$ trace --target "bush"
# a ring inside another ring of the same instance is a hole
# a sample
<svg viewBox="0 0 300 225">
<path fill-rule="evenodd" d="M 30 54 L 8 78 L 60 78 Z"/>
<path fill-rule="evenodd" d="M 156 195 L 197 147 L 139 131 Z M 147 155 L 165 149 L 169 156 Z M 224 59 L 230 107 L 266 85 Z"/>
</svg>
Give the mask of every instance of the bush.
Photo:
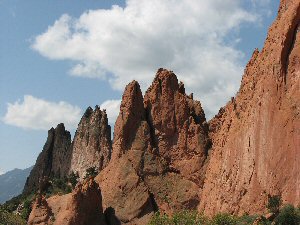
<svg viewBox="0 0 300 225">
<path fill-rule="evenodd" d="M 72 190 L 70 186 L 68 184 L 67 179 L 56 178 L 52 178 L 52 179 L 49 186 L 45 191 L 46 197 L 49 197 L 56 194 L 66 194 L 71 192 Z"/>
<path fill-rule="evenodd" d="M 300 223 L 300 210 L 291 205 L 286 205 L 286 206 L 282 208 L 282 209 L 278 215 L 275 219 L 275 224 L 278 225 L 299 225 Z"/>
<path fill-rule="evenodd" d="M 238 218 L 238 224 L 241 225 L 252 225 L 258 216 L 256 215 L 250 215 L 246 214 Z"/>
<path fill-rule="evenodd" d="M 17 215 L 13 215 L 15 214 L 6 211 L 2 208 L 1 210 L 0 208 L 0 225 L 24 225 L 26 224 L 26 220 L 25 220 L 19 216 Z"/>
<path fill-rule="evenodd" d="M 158 212 L 156 212 L 149 223 L 149 225 L 203 225 L 207 224 L 207 222 L 208 220 L 202 215 L 194 211 L 181 211 L 183 212 L 178 212 L 173 215 L 174 216 L 169 216 L 165 214 L 161 214 Z"/>
<path fill-rule="evenodd" d="M 179 212 L 174 214 L 172 220 L 173 223 L 171 224 L 178 225 L 203 225 L 207 222 L 205 217 L 204 216 L 197 213 L 198 212 L 190 211 L 182 211 L 184 212 Z"/>
<path fill-rule="evenodd" d="M 87 169 L 86 170 L 86 174 L 84 178 L 85 179 L 92 177 L 95 177 L 97 175 L 97 171 L 96 167 L 91 167 Z"/>
<path fill-rule="evenodd" d="M 216 215 L 212 218 L 212 220 L 210 224 L 213 225 L 237 225 L 237 221 L 238 222 L 236 217 L 226 213 L 220 213 Z"/>
<path fill-rule="evenodd" d="M 278 214 L 280 209 L 281 203 L 282 205 L 282 200 L 280 195 L 273 195 L 275 196 L 268 195 L 268 201 L 267 208 L 271 213 Z"/>
<path fill-rule="evenodd" d="M 152 217 L 149 223 L 147 224 L 150 225 L 172 225 L 170 218 L 165 214 L 160 214 L 160 212 L 156 212 Z"/>
<path fill-rule="evenodd" d="M 72 171 L 68 178 L 68 180 L 71 184 L 73 189 L 74 189 L 79 180 L 79 176 L 78 172 L 74 173 L 76 172 Z"/>
</svg>

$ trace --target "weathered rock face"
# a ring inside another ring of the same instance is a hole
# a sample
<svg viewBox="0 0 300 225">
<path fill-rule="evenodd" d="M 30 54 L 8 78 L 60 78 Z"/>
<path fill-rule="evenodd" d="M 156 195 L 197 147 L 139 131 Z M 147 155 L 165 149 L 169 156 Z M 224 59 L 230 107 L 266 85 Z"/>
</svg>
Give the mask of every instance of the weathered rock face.
<svg viewBox="0 0 300 225">
<path fill-rule="evenodd" d="M 76 131 L 72 145 L 72 152 L 71 157 L 70 171 L 77 172 L 81 178 L 83 178 L 87 169 L 91 167 L 95 167 L 100 171 L 106 166 L 109 161 L 111 157 L 111 129 L 108 123 L 107 115 L 104 109 L 102 112 L 97 105 L 94 110 L 89 107 L 86 111 L 82 118 Z"/>
<path fill-rule="evenodd" d="M 123 95 L 120 111 L 115 127 L 113 150 L 113 155 L 112 159 L 106 168 L 99 173 L 95 180 L 100 184 L 103 195 L 103 207 L 113 207 L 117 216 L 122 223 L 135 224 L 146 224 L 153 212 L 159 209 L 169 213 L 175 210 L 188 209 L 196 209 L 199 202 L 198 192 L 202 185 L 209 140 L 207 133 L 208 129 L 200 103 L 185 95 L 183 85 L 178 83 L 176 76 L 171 72 L 160 68 L 153 83 L 146 93 L 144 101 L 138 82 L 134 81 L 127 86 Z"/>
<path fill-rule="evenodd" d="M 262 212 L 265 208 L 268 194 L 281 194 L 284 202 L 288 202 L 296 205 L 300 203 L 300 92 L 300 34 L 299 30 L 300 18 L 300 0 L 286 0 L 281 3 L 278 17 L 271 27 L 264 47 L 261 52 L 256 49 L 246 68 L 238 94 L 209 122 L 210 134 L 213 144 L 211 157 L 206 173 L 206 177 L 201 199 L 200 210 L 204 209 L 207 214 L 213 214 L 220 211 L 225 211 L 233 213 L 252 213 Z"/>
<path fill-rule="evenodd" d="M 53 176 L 62 178 L 68 174 L 69 170 L 71 149 L 70 150 L 71 140 L 71 136 L 69 132 L 65 130 L 64 124 L 59 124 L 55 129 L 51 128 L 48 132 L 48 137 L 43 149 L 43 150 L 38 157 L 36 163 L 27 179 L 24 189 L 23 193 L 28 193 L 32 191 L 37 190 L 39 185 L 39 180 L 45 177 L 49 177 Z"/>
<path fill-rule="evenodd" d="M 56 195 L 46 199 L 42 196 L 39 196 L 33 206 L 32 212 L 29 217 L 28 224 L 30 225 L 45 224 L 62 225 L 60 224 L 69 225 L 87 225 L 85 224 L 94 225 L 106 225 L 106 221 L 105 217 L 103 213 L 101 192 L 98 185 L 94 181 L 93 179 L 88 179 L 83 182 L 83 184 L 78 184 L 72 193 L 66 195 L 60 196 Z"/>
<path fill-rule="evenodd" d="M 210 145 L 210 141 L 208 138 L 208 128 L 203 110 L 199 101 L 193 100 L 192 95 L 188 96 L 185 93 L 185 89 L 183 84 L 178 82 L 176 75 L 172 72 L 160 68 L 152 84 L 145 94 L 144 105 L 146 109 L 147 118 L 151 128 L 153 140 L 153 144 L 159 155 L 163 157 L 172 168 L 188 179 L 195 181 L 198 184 L 202 185 L 203 179 L 201 169 L 206 159 Z"/>
</svg>

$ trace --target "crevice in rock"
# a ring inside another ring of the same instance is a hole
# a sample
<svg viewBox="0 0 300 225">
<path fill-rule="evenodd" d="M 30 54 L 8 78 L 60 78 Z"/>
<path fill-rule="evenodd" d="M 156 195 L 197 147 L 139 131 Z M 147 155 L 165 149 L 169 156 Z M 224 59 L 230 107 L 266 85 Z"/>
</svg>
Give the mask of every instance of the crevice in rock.
<svg viewBox="0 0 300 225">
<path fill-rule="evenodd" d="M 284 41 L 282 50 L 281 54 L 281 58 L 282 68 L 283 78 L 286 85 L 286 78 L 289 62 L 289 56 L 294 46 L 295 41 L 297 32 L 298 32 L 299 27 L 300 15 L 300 4 L 297 9 L 297 12 L 291 24 L 291 27 L 288 31 L 286 35 L 286 37 Z"/>
</svg>

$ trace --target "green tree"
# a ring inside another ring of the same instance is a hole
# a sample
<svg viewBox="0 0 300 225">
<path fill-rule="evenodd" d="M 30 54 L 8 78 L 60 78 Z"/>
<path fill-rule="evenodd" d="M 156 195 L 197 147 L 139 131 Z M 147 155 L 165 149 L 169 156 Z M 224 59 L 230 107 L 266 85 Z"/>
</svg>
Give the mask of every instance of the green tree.
<svg viewBox="0 0 300 225">
<path fill-rule="evenodd" d="M 97 171 L 96 167 L 91 167 L 87 169 L 86 172 L 84 179 L 90 178 L 91 177 L 95 177 L 97 175 Z"/>
<path fill-rule="evenodd" d="M 225 213 L 218 213 L 220 214 L 216 214 L 212 219 L 212 220 L 210 224 L 213 225 L 237 225 L 237 218 L 229 214 Z"/>
<path fill-rule="evenodd" d="M 278 214 L 280 209 L 281 203 L 282 205 L 282 200 L 280 195 L 273 195 L 275 196 L 268 195 L 268 202 L 267 207 L 271 213 Z"/>
<path fill-rule="evenodd" d="M 275 219 L 275 224 L 278 225 L 299 225 L 300 223 L 300 210 L 291 205 L 286 205 L 281 209 L 279 214 L 278 215 Z"/>
<path fill-rule="evenodd" d="M 71 184 L 73 189 L 74 189 L 79 180 L 79 176 L 78 172 L 74 173 L 76 172 L 72 171 L 68 178 L 68 180 Z"/>
</svg>

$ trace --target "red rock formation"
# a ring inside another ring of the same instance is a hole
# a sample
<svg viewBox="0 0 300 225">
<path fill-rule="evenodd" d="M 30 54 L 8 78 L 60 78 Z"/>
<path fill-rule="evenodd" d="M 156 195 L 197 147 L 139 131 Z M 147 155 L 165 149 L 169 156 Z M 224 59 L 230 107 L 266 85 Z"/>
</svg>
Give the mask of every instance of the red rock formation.
<svg viewBox="0 0 300 225">
<path fill-rule="evenodd" d="M 286 0 L 281 2 L 278 17 L 270 29 L 265 45 L 261 52 L 256 49 L 245 70 L 240 89 L 236 96 L 207 124 L 200 102 L 193 100 L 192 95 L 186 96 L 183 84 L 179 83 L 174 73 L 163 69 L 159 69 L 153 82 L 144 97 L 136 80 L 128 84 L 123 95 L 120 111 L 115 127 L 112 157 L 110 161 L 110 130 L 107 124 L 107 115 L 98 108 L 94 111 L 89 108 L 80 123 L 73 144 L 72 170 L 79 171 L 82 176 L 89 166 L 97 166 L 101 171 L 95 179 L 98 185 L 91 180 L 85 184 L 79 185 L 73 193 L 65 196 L 56 196 L 37 202 L 34 206 L 30 221 L 49 222 L 52 214 L 56 224 L 92 224 L 103 220 L 103 208 L 107 224 L 146 224 L 156 209 L 168 213 L 185 209 L 198 209 L 210 215 L 223 211 L 239 214 L 246 213 L 262 213 L 265 209 L 268 194 L 281 194 L 283 200 L 296 205 L 300 203 L 300 83 L 300 0 Z M 47 160 L 39 160 L 47 165 Z"/>
<path fill-rule="evenodd" d="M 144 104 L 146 109 L 148 121 L 152 130 L 153 142 L 159 154 L 169 163 L 170 167 L 179 172 L 185 177 L 196 182 L 198 184 L 202 185 L 203 179 L 203 173 L 202 168 L 207 156 L 207 152 L 209 147 L 210 142 L 208 138 L 208 128 L 203 110 L 199 101 L 193 100 L 191 96 L 186 95 L 183 83 L 178 84 L 177 76 L 172 72 L 160 68 L 152 84 L 145 94 Z"/>
<path fill-rule="evenodd" d="M 206 177 L 201 199 L 200 210 L 204 209 L 206 213 L 211 214 L 221 211 L 226 211 L 232 213 L 261 213 L 265 208 L 268 194 L 281 194 L 284 202 L 288 202 L 296 205 L 300 203 L 300 114 L 299 110 L 300 102 L 300 34 L 299 30 L 300 18 L 300 0 L 286 0 L 281 3 L 278 17 L 271 27 L 264 47 L 261 52 L 256 49 L 246 68 L 238 94 L 209 122 L 210 134 L 213 144 L 211 158 L 206 173 Z"/>
<path fill-rule="evenodd" d="M 70 159 L 69 161 L 71 152 L 70 150 L 71 140 L 71 136 L 69 132 L 65 130 L 64 124 L 59 124 L 55 129 L 51 128 L 48 132 L 48 137 L 46 142 L 43 148 L 43 150 L 37 158 L 36 163 L 27 179 L 24 189 L 24 193 L 28 193 L 38 189 L 39 184 L 39 180 L 45 177 L 55 176 L 58 177 L 63 177 L 67 175 L 69 171 Z"/>
<path fill-rule="evenodd" d="M 97 105 L 94 110 L 89 107 L 86 111 L 82 118 L 76 131 L 72 145 L 72 150 L 71 161 L 69 170 L 74 172 L 78 172 L 79 176 L 83 178 L 87 169 L 91 167 L 95 167 L 99 171 L 105 167 L 109 161 L 111 157 L 111 129 L 108 123 L 107 115 L 104 109 L 102 112 Z"/>
<path fill-rule="evenodd" d="M 208 145 L 207 127 L 205 121 L 205 117 L 200 103 L 185 95 L 183 85 L 178 83 L 176 76 L 171 72 L 160 68 L 152 85 L 146 93 L 144 103 L 142 94 L 138 83 L 134 81 L 127 85 L 123 95 L 120 111 L 115 127 L 113 150 L 113 155 L 112 159 L 106 168 L 102 170 L 96 179 L 100 186 L 103 194 L 103 207 L 113 207 L 117 216 L 123 223 L 134 224 L 145 224 L 156 209 L 167 212 L 185 209 L 196 209 L 199 202 L 198 190 L 201 188 Z"/>
<path fill-rule="evenodd" d="M 83 184 L 78 184 L 74 191 L 69 194 L 61 196 L 56 195 L 46 199 L 43 197 L 38 197 L 35 203 L 34 203 L 32 211 L 29 217 L 28 224 L 31 225 L 51 224 L 56 225 L 87 225 L 85 224 L 94 225 L 106 225 L 105 217 L 103 213 L 102 207 L 102 203 L 101 192 L 98 185 L 94 181 L 93 179 L 85 180 Z"/>
</svg>

